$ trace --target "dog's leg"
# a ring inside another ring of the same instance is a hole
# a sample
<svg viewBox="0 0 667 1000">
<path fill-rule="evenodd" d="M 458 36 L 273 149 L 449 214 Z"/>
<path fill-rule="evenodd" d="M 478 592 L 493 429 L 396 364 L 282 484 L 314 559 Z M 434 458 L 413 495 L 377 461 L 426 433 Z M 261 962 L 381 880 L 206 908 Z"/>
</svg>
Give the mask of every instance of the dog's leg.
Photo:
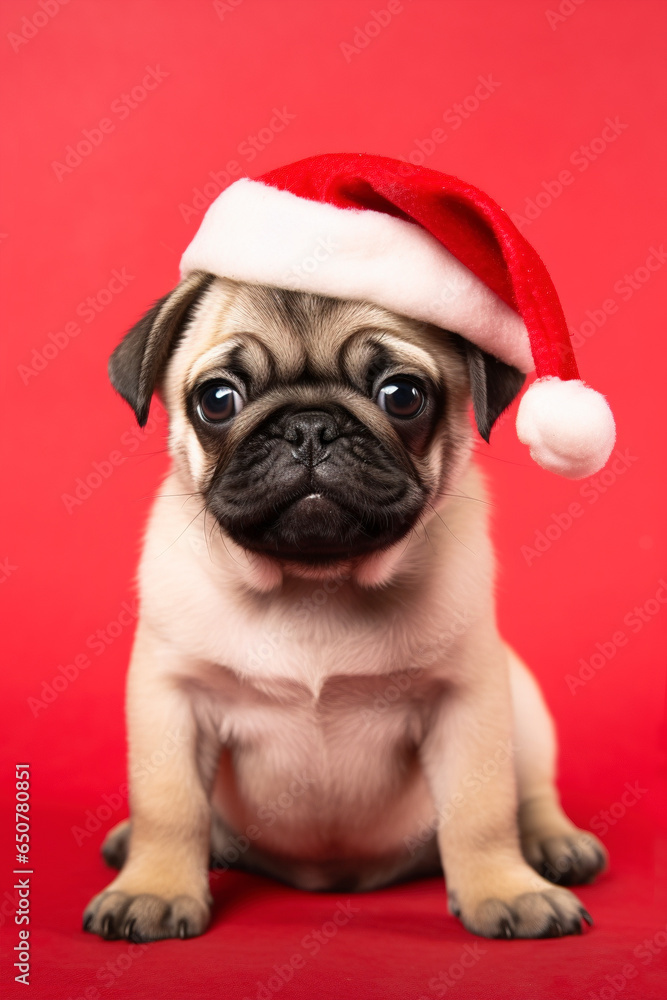
<svg viewBox="0 0 667 1000">
<path fill-rule="evenodd" d="M 125 938 L 144 941 L 170 937 L 188 937 L 202 933 L 208 924 L 210 904 L 208 865 L 210 833 L 210 808 L 208 798 L 212 775 L 202 773 L 202 759 L 211 771 L 217 759 L 215 752 L 201 753 L 202 732 L 198 729 L 189 698 L 174 680 L 180 666 L 177 653 L 140 622 L 132 655 L 128 679 L 127 708 L 129 747 L 130 803 L 132 826 L 127 862 L 112 883 L 89 903 L 84 915 L 84 929 L 108 939 Z"/>
<path fill-rule="evenodd" d="M 553 723 L 535 679 L 513 650 L 508 648 L 515 740 L 518 747 L 515 763 L 518 783 L 520 832 L 523 853 L 529 863 L 550 881 L 564 885 L 587 884 L 608 865 L 607 851 L 593 834 L 578 829 L 563 812 L 555 784 L 556 739 Z"/>
<path fill-rule="evenodd" d="M 422 747 L 422 760 L 438 813 L 438 840 L 446 878 L 451 912 L 459 916 L 468 929 L 483 936 L 529 938 L 581 933 L 582 919 L 591 920 L 577 898 L 566 889 L 557 888 L 534 872 L 522 857 L 518 835 L 517 801 L 508 660 L 503 646 L 493 626 L 477 624 L 465 635 L 459 677 L 444 688 L 434 707 L 430 725 Z"/>
<path fill-rule="evenodd" d="M 125 819 L 112 828 L 107 834 L 101 847 L 101 854 L 106 864 L 110 867 L 119 870 L 123 867 L 127 859 L 129 848 L 129 842 L 131 830 L 131 823 L 129 819 Z"/>
</svg>

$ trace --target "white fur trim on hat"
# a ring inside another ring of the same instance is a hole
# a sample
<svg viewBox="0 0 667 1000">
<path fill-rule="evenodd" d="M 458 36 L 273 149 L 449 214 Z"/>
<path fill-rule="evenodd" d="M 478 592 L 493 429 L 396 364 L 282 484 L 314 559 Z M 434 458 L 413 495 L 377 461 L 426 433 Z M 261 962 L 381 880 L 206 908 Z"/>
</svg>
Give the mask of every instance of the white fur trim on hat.
<svg viewBox="0 0 667 1000">
<path fill-rule="evenodd" d="M 181 259 L 181 275 L 199 269 L 223 277 L 343 298 L 369 301 L 401 314 L 459 333 L 481 348 L 526 373 L 534 368 L 528 335 L 521 316 L 427 232 L 415 224 L 375 210 L 343 208 L 307 199 L 244 177 L 223 191 L 209 208 L 200 227 Z"/>
<path fill-rule="evenodd" d="M 516 422 L 518 438 L 529 447 L 531 456 L 544 469 L 574 479 L 584 478 L 597 472 L 604 466 L 612 451 L 616 438 L 614 418 L 607 402 L 603 396 L 579 380 L 561 380 L 557 378 L 542 378 L 534 382 L 528 389 L 520 402 Z"/>
</svg>

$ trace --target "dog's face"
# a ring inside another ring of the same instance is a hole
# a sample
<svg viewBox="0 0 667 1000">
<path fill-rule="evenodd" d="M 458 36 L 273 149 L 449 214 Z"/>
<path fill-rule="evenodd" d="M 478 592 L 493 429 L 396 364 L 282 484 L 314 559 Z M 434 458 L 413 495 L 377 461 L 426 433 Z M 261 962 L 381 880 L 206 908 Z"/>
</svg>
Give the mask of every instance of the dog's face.
<svg viewBox="0 0 667 1000">
<path fill-rule="evenodd" d="M 409 532 L 435 494 L 462 445 L 461 428 L 467 389 L 464 363 L 445 348 L 440 336 L 367 304 L 249 285 L 231 285 L 218 280 L 208 291 L 168 370 L 166 395 L 170 412 L 181 414 L 174 422 L 173 447 L 222 529 L 245 548 L 285 560 L 320 563 L 355 557 L 393 544 Z"/>
<path fill-rule="evenodd" d="M 524 377 L 450 334 L 369 304 L 234 282 L 195 273 L 155 306 L 113 353 L 110 369 L 113 383 L 144 422 L 153 390 L 159 383 L 170 415 L 170 448 L 178 468 L 227 536 L 245 549 L 286 562 L 324 566 L 354 559 L 391 547 L 410 532 L 453 486 L 469 454 L 471 434 L 467 413 L 472 388 L 478 425 L 486 437 L 495 418 L 518 390 Z"/>
</svg>

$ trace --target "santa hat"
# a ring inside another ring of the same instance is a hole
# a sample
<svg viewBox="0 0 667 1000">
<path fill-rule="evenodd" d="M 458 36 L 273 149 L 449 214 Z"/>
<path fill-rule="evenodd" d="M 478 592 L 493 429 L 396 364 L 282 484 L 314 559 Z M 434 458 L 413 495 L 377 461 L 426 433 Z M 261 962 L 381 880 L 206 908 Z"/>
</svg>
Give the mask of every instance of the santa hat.
<svg viewBox="0 0 667 1000">
<path fill-rule="evenodd" d="M 535 369 L 537 377 L 521 399 L 516 422 L 518 436 L 541 467 L 572 478 L 581 478 L 602 469 L 616 441 L 614 420 L 605 398 L 580 380 L 562 308 L 551 280 L 539 256 L 501 208 L 482 191 L 454 177 L 385 157 L 353 153 L 314 156 L 272 171 L 255 180 L 241 178 L 222 192 L 209 208 L 196 235 L 182 257 L 181 274 L 201 270 L 232 279 L 370 302 L 457 333 L 481 348 L 525 373 Z"/>
</svg>

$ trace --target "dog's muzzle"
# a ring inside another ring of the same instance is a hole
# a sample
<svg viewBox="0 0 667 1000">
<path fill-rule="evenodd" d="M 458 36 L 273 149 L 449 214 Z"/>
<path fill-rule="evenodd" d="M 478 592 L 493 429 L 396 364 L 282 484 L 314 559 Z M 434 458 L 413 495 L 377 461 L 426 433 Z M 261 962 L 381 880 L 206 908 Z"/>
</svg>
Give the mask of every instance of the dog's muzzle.
<svg viewBox="0 0 667 1000">
<path fill-rule="evenodd" d="M 245 439 L 221 474 L 213 480 L 207 499 L 208 506 L 226 532 L 243 547 L 283 559 L 318 563 L 349 558 L 388 546 L 410 530 L 423 507 L 423 492 L 402 466 L 360 421 L 338 405 L 319 409 L 287 410 L 273 417 Z"/>
</svg>

